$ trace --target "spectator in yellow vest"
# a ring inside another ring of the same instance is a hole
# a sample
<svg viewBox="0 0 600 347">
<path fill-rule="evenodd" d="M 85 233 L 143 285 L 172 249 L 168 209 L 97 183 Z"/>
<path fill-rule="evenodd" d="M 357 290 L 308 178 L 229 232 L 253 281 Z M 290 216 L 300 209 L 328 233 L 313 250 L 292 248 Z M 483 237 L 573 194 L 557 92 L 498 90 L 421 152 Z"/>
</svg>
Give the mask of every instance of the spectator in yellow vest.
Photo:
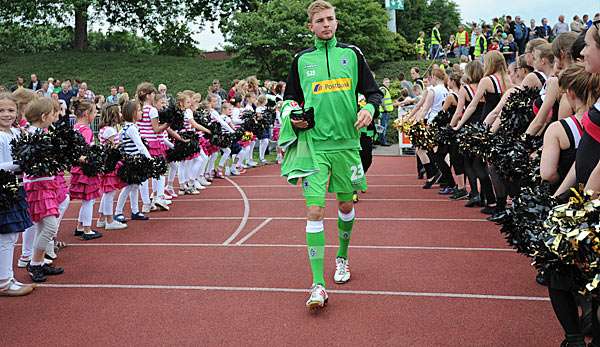
<svg viewBox="0 0 600 347">
<path fill-rule="evenodd" d="M 390 84 L 390 78 L 385 78 L 380 89 L 384 96 L 382 103 L 380 107 L 380 112 L 381 116 L 380 119 L 381 131 L 379 134 L 379 141 L 382 146 L 390 146 L 387 142 L 386 136 L 390 115 L 394 111 L 393 101 L 389 90 Z"/>
<path fill-rule="evenodd" d="M 441 41 L 442 43 L 441 36 L 439 30 L 440 26 L 441 26 L 440 22 L 435 22 L 431 33 L 430 52 L 430 59 L 434 60 L 438 58 L 441 52 Z"/>
<path fill-rule="evenodd" d="M 456 33 L 456 37 L 457 57 L 466 56 L 470 55 L 469 54 L 470 39 L 469 34 L 465 29 L 463 25 L 459 25 L 458 28 L 458 32 Z"/>
<path fill-rule="evenodd" d="M 420 33 L 419 31 L 419 36 L 417 39 L 415 46 L 417 56 L 417 60 L 419 60 L 426 59 L 425 42 L 425 34 L 422 30 Z"/>
</svg>

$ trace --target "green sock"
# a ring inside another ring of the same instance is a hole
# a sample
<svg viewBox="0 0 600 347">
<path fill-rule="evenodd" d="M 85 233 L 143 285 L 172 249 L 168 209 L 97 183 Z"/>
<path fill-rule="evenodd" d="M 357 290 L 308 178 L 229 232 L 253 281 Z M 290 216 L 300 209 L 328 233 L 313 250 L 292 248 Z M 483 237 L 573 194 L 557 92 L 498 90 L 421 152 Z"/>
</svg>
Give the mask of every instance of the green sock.
<svg viewBox="0 0 600 347">
<path fill-rule="evenodd" d="M 348 257 L 348 249 L 352 232 L 353 225 L 354 221 L 354 216 L 351 220 L 347 221 L 342 220 L 340 216 L 338 216 L 338 230 L 339 246 L 338 250 L 337 257 L 341 257 L 347 259 Z"/>
<path fill-rule="evenodd" d="M 325 286 L 324 273 L 324 263 L 325 241 L 325 237 L 324 232 L 322 229 L 320 232 L 314 233 L 306 233 L 307 244 L 308 248 L 308 254 L 312 272 L 313 274 L 313 283 L 318 284 Z"/>
</svg>

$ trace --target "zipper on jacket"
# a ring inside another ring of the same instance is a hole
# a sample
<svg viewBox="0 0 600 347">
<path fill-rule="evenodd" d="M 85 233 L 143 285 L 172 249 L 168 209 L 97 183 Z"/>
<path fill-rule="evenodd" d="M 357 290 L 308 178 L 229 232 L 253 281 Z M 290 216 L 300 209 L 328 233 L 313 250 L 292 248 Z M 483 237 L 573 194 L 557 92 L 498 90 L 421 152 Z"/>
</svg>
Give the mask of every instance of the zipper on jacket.
<svg viewBox="0 0 600 347">
<path fill-rule="evenodd" d="M 328 55 L 328 43 L 330 41 L 325 42 L 326 59 L 328 73 L 328 77 L 331 78 L 329 62 Z"/>
</svg>

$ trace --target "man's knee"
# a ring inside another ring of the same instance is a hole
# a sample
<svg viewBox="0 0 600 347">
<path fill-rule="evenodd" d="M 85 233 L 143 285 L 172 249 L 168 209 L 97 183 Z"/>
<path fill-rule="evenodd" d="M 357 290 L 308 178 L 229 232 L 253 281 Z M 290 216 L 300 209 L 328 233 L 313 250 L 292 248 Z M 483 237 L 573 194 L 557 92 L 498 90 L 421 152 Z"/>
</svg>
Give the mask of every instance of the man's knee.
<svg viewBox="0 0 600 347">
<path fill-rule="evenodd" d="M 339 209 L 339 211 L 343 214 L 348 214 L 352 212 L 354 205 L 352 201 L 340 201 L 338 205 Z"/>
<path fill-rule="evenodd" d="M 323 207 L 319 206 L 308 206 L 307 218 L 311 221 L 316 221 L 323 220 L 324 216 L 324 212 L 325 210 Z"/>
</svg>

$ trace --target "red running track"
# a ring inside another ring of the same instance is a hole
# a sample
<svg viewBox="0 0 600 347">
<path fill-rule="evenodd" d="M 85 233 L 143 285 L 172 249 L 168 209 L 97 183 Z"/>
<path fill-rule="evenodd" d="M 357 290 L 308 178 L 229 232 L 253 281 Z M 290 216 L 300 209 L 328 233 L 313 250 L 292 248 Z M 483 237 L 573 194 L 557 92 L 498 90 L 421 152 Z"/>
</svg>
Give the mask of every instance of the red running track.
<svg viewBox="0 0 600 347">
<path fill-rule="evenodd" d="M 73 203 L 61 228 L 60 237 L 71 245 L 62 251 L 57 263 L 65 268 L 65 275 L 54 277 L 28 297 L 0 299 L 0 345 L 22 346 L 52 344 L 73 346 L 90 345 L 216 345 L 239 346 L 256 345 L 433 346 L 553 346 L 560 344 L 562 332 L 553 314 L 544 288 L 537 285 L 528 260 L 507 248 L 496 226 L 484 220 L 477 210 L 463 208 L 464 202 L 452 202 L 436 194 L 438 189 L 423 191 L 414 175 L 413 158 L 376 157 L 368 176 L 370 189 L 356 206 L 358 216 L 350 250 L 353 280 L 342 286 L 333 284 L 332 278 L 337 241 L 335 200 L 329 197 L 325 223 L 327 236 L 326 265 L 330 303 L 325 310 L 317 314 L 308 313 L 304 306 L 311 279 L 304 243 L 304 203 L 299 188 L 290 186 L 279 175 L 278 167 L 270 166 L 251 170 L 243 176 L 217 182 L 199 195 L 176 199 L 172 211 L 151 213 L 151 221 L 132 223 L 127 230 L 107 232 L 103 238 L 89 242 L 80 241 L 72 236 L 79 204 Z M 21 269 L 16 269 L 16 278 L 28 282 L 27 274 Z"/>
</svg>

